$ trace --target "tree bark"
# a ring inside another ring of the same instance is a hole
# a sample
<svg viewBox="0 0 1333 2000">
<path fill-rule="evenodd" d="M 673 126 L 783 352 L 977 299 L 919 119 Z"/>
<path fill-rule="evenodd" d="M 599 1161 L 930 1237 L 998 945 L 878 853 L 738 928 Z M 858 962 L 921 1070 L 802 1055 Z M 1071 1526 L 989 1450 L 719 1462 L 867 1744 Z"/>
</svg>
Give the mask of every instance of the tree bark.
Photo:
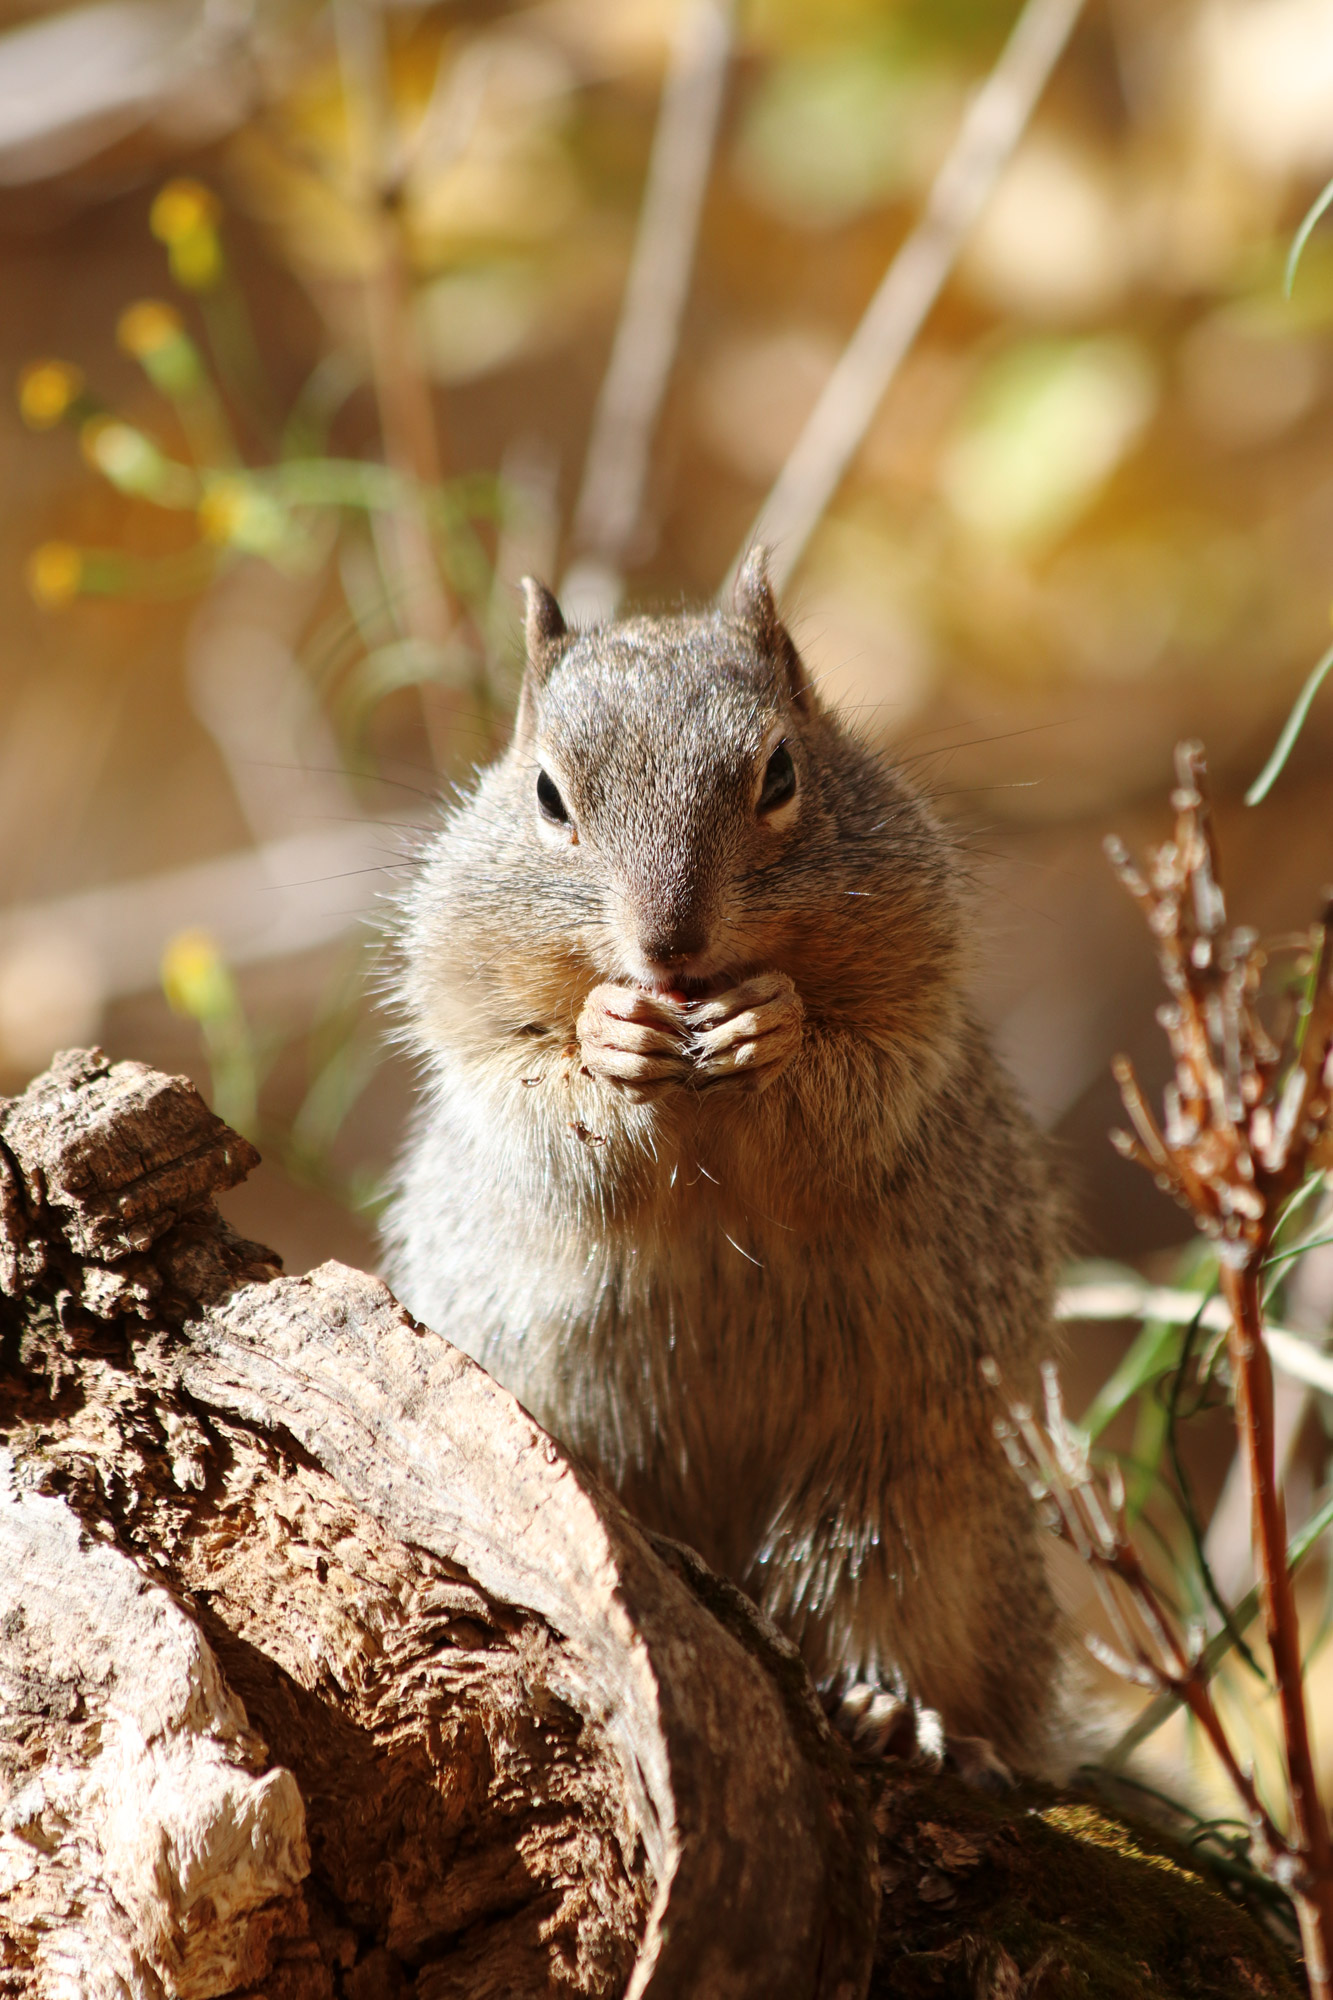
<svg viewBox="0 0 1333 2000">
<path fill-rule="evenodd" d="M 380 1282 L 334 1263 L 296 1279 L 225 1226 L 211 1201 L 257 1158 L 187 1084 L 89 1051 L 70 1054 L 0 1111 L 0 1991 L 60 2000 L 200 2000 L 261 1993 L 275 2000 L 513 2000 L 545 1994 L 856 2000 L 868 1992 L 969 1995 L 1296 1993 L 1279 1952 L 1185 1860 L 1097 1813 L 1028 1791 L 997 1801 L 898 1767 L 857 1768 L 830 1729 L 797 1655 L 749 1603 L 688 1551 L 649 1536 L 480 1367 L 404 1312 Z M 1146 1943 L 1146 1912 L 1166 1883 L 1170 1915 Z"/>
</svg>

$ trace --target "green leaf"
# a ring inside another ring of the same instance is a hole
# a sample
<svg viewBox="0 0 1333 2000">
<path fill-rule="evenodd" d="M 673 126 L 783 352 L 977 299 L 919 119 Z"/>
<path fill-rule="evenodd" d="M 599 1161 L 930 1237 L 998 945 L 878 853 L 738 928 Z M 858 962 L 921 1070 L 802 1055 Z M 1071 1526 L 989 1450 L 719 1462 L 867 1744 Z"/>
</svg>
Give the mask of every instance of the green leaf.
<svg viewBox="0 0 1333 2000">
<path fill-rule="evenodd" d="M 1326 1234 L 1309 1237 L 1290 1247 L 1275 1253 L 1265 1260 L 1264 1269 L 1269 1269 L 1302 1256 L 1311 1250 L 1333 1244 L 1333 1235 Z"/>
</svg>

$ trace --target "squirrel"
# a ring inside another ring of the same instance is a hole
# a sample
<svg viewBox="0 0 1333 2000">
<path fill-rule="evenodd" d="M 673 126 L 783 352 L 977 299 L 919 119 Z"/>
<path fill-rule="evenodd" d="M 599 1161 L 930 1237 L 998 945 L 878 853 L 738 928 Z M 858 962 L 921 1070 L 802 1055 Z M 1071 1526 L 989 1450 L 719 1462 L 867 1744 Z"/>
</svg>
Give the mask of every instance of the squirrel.
<svg viewBox="0 0 1333 2000">
<path fill-rule="evenodd" d="M 1031 1401 L 1051 1327 L 1062 1208 L 1046 1156 L 965 998 L 965 896 L 954 845 L 916 785 L 823 706 L 775 606 L 762 549 L 741 568 L 731 610 L 568 629 L 552 593 L 526 579 L 526 666 L 512 740 L 428 844 L 398 918 L 401 993 L 427 1082 L 386 1219 L 387 1276 L 412 1313 L 459 1341 L 652 1529 L 686 1543 L 749 1593 L 792 1639 L 853 1736 L 874 1722 L 881 1746 L 906 1711 L 1033 1773 L 1058 1769 L 1060 1633 L 1032 1504 L 998 1447 L 979 1360 L 993 1355 L 1011 1391 Z"/>
</svg>

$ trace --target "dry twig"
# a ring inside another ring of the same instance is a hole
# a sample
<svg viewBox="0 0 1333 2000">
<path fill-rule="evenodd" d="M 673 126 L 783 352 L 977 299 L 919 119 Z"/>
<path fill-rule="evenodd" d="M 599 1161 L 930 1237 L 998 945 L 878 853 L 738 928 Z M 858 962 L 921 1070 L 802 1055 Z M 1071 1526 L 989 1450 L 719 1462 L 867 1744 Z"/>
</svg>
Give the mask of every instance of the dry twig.
<svg viewBox="0 0 1333 2000">
<path fill-rule="evenodd" d="M 403 477 L 405 500 L 400 509 L 374 523 L 393 616 L 402 633 L 442 653 L 456 620 L 434 550 L 424 496 L 441 481 L 441 464 L 435 410 L 413 319 L 412 289 L 399 211 L 407 159 L 394 137 L 394 115 L 381 14 L 362 0 L 339 0 L 334 10 L 340 65 L 352 132 L 348 169 L 352 192 L 374 242 L 375 255 L 362 283 L 368 353 L 386 463 Z M 437 764 L 444 751 L 429 703 L 425 717 Z"/>
<path fill-rule="evenodd" d="M 900 246 L 758 514 L 735 565 L 756 540 L 772 548 L 771 577 L 776 590 L 788 579 L 848 468 L 884 396 L 946 282 L 967 237 L 1026 128 L 1038 100 L 1082 10 L 1083 0 L 1028 0 L 993 70 L 971 103 L 953 145 L 937 175 L 921 219 Z"/>
</svg>

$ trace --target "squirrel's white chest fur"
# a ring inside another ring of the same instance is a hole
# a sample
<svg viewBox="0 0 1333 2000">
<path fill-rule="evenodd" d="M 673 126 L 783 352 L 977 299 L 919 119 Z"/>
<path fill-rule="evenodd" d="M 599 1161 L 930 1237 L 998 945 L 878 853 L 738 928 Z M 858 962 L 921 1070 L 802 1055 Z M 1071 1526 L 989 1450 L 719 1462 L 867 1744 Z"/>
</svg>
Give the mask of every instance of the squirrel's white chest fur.
<svg viewBox="0 0 1333 2000">
<path fill-rule="evenodd" d="M 646 1114 L 634 1139 L 642 1171 L 631 1214 L 599 1208 L 595 1193 L 605 1147 L 626 1145 L 588 1123 L 553 1147 L 533 1096 L 501 1116 L 493 1091 L 445 1071 L 412 1151 L 400 1195 L 394 1280 L 408 1307 L 473 1353 L 562 1441 L 603 1472 L 650 1524 L 695 1546 L 720 1570 L 744 1580 L 780 1614 L 802 1600 L 829 1623 L 829 1654 L 854 1651 L 860 1671 L 886 1669 L 891 1610 L 926 1531 L 916 1518 L 930 1486 L 915 1415 L 929 1390 L 912 1358 L 919 1340 L 896 1334 L 901 1255 L 888 1222 L 879 1241 L 806 1224 L 786 1197 L 785 1172 L 765 1171 L 723 1116 Z"/>
</svg>

